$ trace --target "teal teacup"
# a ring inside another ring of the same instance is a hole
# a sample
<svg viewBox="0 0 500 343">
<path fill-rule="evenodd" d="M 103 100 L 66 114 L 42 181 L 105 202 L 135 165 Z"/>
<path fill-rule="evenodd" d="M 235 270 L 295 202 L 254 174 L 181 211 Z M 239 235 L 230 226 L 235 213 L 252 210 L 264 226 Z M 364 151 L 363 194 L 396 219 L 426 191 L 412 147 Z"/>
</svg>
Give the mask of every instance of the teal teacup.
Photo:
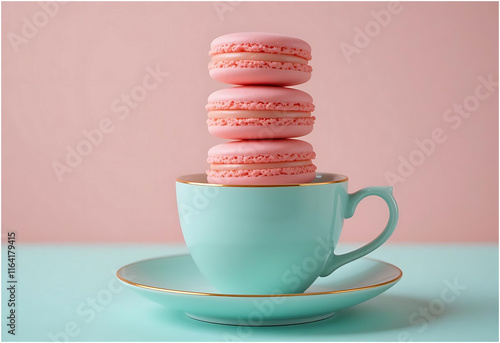
<svg viewBox="0 0 500 343">
<path fill-rule="evenodd" d="M 177 200 L 180 222 L 185 240 L 193 259 L 202 273 L 219 292 L 235 294 L 286 294 L 303 292 L 320 276 L 327 276 L 341 266 L 373 251 L 388 239 L 396 227 L 398 216 L 398 208 L 392 193 L 392 187 L 368 187 L 351 194 L 347 194 L 348 178 L 339 174 L 318 173 L 313 183 L 303 184 L 264 186 L 233 186 L 209 184 L 204 174 L 187 175 L 178 178 L 176 184 Z M 389 207 L 389 220 L 383 232 L 371 242 L 356 250 L 338 256 L 335 252 L 345 218 L 351 218 L 360 200 L 373 195 L 381 197 Z"/>
</svg>

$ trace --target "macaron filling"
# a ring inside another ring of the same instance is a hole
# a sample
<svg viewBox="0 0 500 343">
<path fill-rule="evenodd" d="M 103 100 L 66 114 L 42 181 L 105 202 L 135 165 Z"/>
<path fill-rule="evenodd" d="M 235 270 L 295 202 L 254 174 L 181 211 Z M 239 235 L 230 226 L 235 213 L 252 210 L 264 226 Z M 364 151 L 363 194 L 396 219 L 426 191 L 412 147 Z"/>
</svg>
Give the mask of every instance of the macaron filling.
<svg viewBox="0 0 500 343">
<path fill-rule="evenodd" d="M 229 53 L 219 54 L 212 56 L 211 61 L 213 63 L 224 61 L 238 61 L 242 60 L 255 61 L 269 61 L 287 63 L 308 64 L 307 59 L 291 55 L 287 55 L 264 53 L 242 52 L 236 53 Z"/>
<path fill-rule="evenodd" d="M 284 118 L 300 118 L 311 117 L 311 112 L 305 112 L 283 111 L 265 111 L 243 110 L 222 110 L 218 111 L 208 111 L 208 118 L 212 119 L 227 118 Z"/>
</svg>

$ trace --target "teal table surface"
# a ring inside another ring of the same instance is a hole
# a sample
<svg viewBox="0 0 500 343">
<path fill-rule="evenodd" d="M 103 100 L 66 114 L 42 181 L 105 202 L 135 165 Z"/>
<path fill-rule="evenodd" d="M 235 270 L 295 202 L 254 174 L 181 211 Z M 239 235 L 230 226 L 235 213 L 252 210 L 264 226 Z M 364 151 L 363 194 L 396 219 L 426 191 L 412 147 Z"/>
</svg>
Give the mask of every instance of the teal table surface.
<svg viewBox="0 0 500 343">
<path fill-rule="evenodd" d="M 187 249 L 183 245 L 132 244 L 44 245 L 20 244 L 16 247 L 16 325 L 15 336 L 8 333 L 8 302 L 10 294 L 7 274 L 6 245 L 2 246 L 2 341 L 225 341 L 229 337 L 238 337 L 242 340 L 255 341 L 498 341 L 499 303 L 499 258 L 497 245 L 404 245 L 386 244 L 369 256 L 398 265 L 404 272 L 402 280 L 382 295 L 359 305 L 340 311 L 334 317 L 313 323 L 276 327 L 238 327 L 201 322 L 188 318 L 184 314 L 159 305 L 143 298 L 117 281 L 114 274 L 119 267 L 141 259 L 186 253 Z M 341 250 L 351 250 L 354 245 L 344 245 Z M 440 300 L 447 293 L 447 302 Z M 457 296 L 450 298 L 450 291 Z"/>
</svg>

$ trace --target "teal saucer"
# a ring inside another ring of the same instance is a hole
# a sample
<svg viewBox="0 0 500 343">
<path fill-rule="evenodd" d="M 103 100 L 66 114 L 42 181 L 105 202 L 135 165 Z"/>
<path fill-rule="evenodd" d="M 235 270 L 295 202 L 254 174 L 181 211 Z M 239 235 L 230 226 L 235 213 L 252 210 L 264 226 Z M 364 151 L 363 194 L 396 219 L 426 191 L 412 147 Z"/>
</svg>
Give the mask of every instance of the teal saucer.
<svg viewBox="0 0 500 343">
<path fill-rule="evenodd" d="M 198 269 L 190 255 L 163 257 L 140 261 L 121 267 L 116 274 L 118 279 L 138 293 L 155 302 L 182 311 L 190 318 L 213 323 L 234 325 L 261 326 L 298 324 L 320 320 L 332 316 L 336 311 L 356 305 L 375 297 L 395 285 L 402 278 L 402 271 L 394 265 L 371 259 L 361 258 L 344 266 L 326 278 L 319 278 L 304 293 L 292 294 L 260 295 L 222 294 L 209 285 Z"/>
</svg>

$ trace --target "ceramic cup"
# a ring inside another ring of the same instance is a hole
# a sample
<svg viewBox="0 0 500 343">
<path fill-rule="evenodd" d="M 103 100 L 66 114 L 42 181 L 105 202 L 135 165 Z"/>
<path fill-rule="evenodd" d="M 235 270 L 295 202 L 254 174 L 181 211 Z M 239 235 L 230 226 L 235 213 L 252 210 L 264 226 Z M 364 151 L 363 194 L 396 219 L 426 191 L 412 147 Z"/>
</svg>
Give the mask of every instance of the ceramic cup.
<svg viewBox="0 0 500 343">
<path fill-rule="evenodd" d="M 177 202 L 181 227 L 188 249 L 201 272 L 219 292 L 237 294 L 286 294 L 303 292 L 319 277 L 327 276 L 340 267 L 373 251 L 388 239 L 395 229 L 398 218 L 398 208 L 392 193 L 392 187 L 368 187 L 351 194 L 347 194 L 348 178 L 342 175 L 325 173 L 318 173 L 313 183 L 303 184 L 263 186 L 232 186 L 211 184 L 207 183 L 205 174 L 196 174 L 179 177 L 176 181 Z M 381 197 L 389 206 L 389 220 L 381 234 L 371 242 L 356 250 L 343 254 L 336 254 L 335 250 L 342 230 L 344 219 L 352 217 L 359 202 L 364 198 L 372 195 Z"/>
</svg>

